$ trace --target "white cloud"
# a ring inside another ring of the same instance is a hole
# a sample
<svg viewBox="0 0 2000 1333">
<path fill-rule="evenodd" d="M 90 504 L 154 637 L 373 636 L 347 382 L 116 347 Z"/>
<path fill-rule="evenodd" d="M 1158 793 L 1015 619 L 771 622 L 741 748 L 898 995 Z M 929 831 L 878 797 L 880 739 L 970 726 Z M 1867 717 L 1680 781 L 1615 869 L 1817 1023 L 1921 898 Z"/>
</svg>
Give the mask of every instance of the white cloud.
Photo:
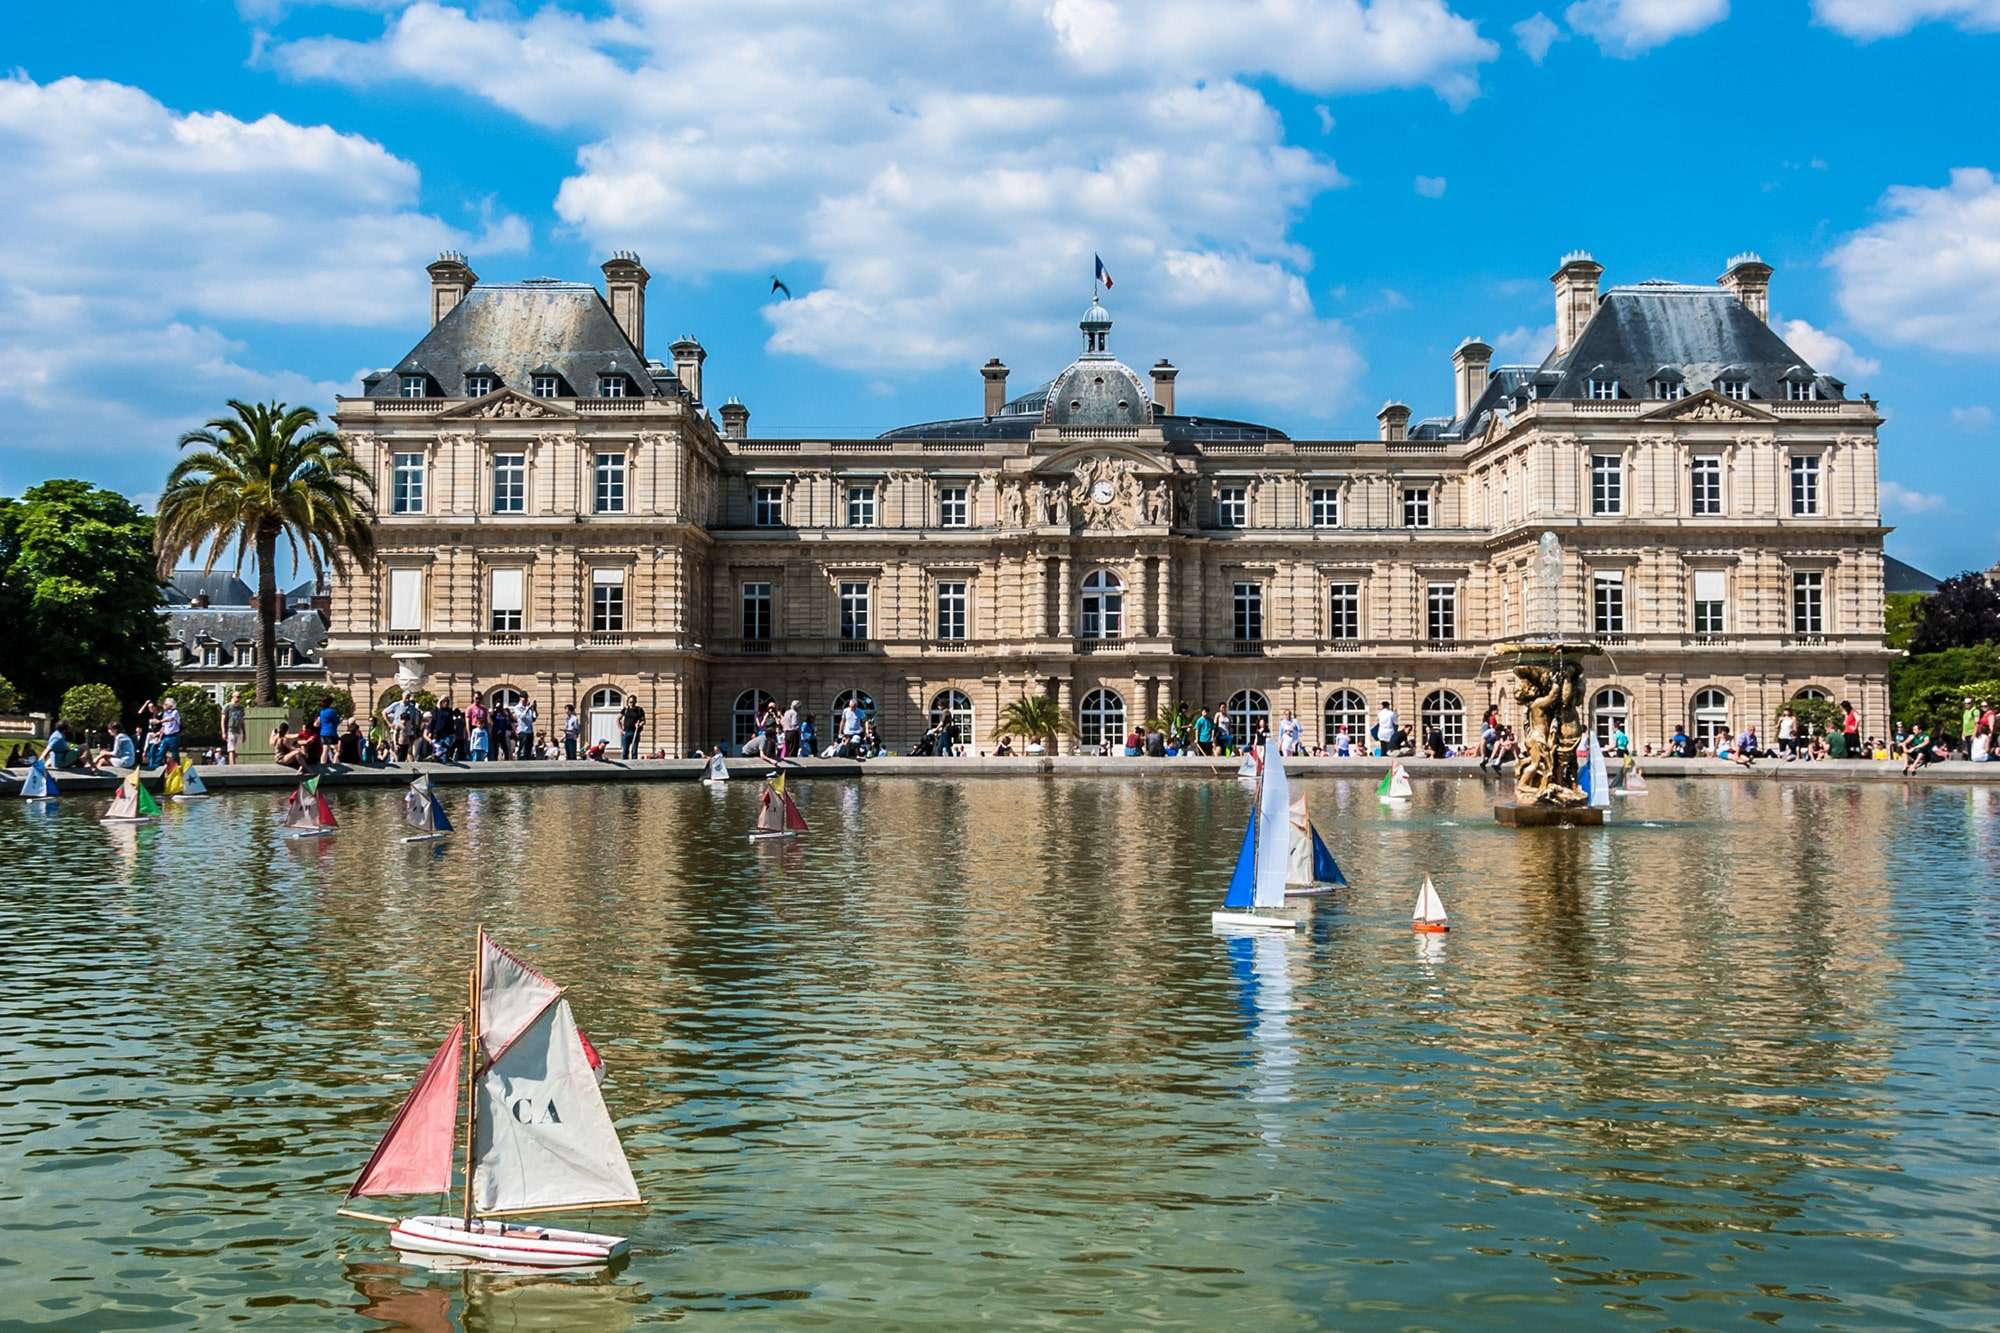
<svg viewBox="0 0 2000 1333">
<path fill-rule="evenodd" d="M 267 116 L 250 122 L 219 113 L 181 113 L 126 85 L 70 78 L 43 85 L 18 76 L 0 81 L 0 159 L 8 162 L 9 206 L 0 212 L 0 412 L 30 425 L 9 440 L 25 448 L 162 448 L 230 396 L 285 396 L 328 407 L 333 385 L 260 363 L 230 326 L 414 325 L 424 306 L 422 265 L 442 247 L 468 245 L 467 233 L 415 209 L 417 171 L 368 139 Z M 526 225 L 487 206 L 481 213 L 482 239 L 496 247 L 522 244 Z"/>
<path fill-rule="evenodd" d="M 1728 17 L 1730 0 L 1579 0 L 1568 7 L 1564 14 L 1571 29 L 1594 39 L 1607 54 L 1627 59 L 1677 38 L 1699 32 Z"/>
<path fill-rule="evenodd" d="M 364 86 L 395 78 L 461 90 L 544 126 L 579 130 L 586 140 L 554 203 L 559 219 L 599 249 L 636 248 L 656 266 L 687 274 L 817 270 L 817 287 L 766 307 L 774 349 L 869 372 L 967 366 L 999 352 L 1018 365 L 1067 358 L 1093 250 L 1117 272 L 1114 345 L 1136 359 L 1165 354 L 1185 363 L 1183 394 L 1201 384 L 1189 348 L 1211 347 L 1219 364 L 1241 367 L 1236 394 L 1334 409 L 1360 363 L 1345 328 L 1315 312 L 1304 281 L 1311 257 L 1288 234 L 1311 201 L 1345 182 L 1328 158 L 1286 142 L 1281 117 L 1250 81 L 1267 78 L 1320 95 L 1417 86 L 1462 103 L 1497 49 L 1441 0 L 1336 0 L 1308 8 L 1287 0 L 1216 6 L 1203 0 L 1016 0 L 968 12 L 952 0 L 841 9 L 750 3 L 724 7 L 669 6 L 662 0 L 615 0 L 603 18 L 546 6 L 525 18 L 418 3 L 395 17 L 376 41 L 313 38 L 275 47 L 270 58 L 289 74 Z M 1254 313 L 1241 304 L 1248 291 L 1275 303 Z"/>
<path fill-rule="evenodd" d="M 1943 497 L 1906 487 L 1892 480 L 1882 479 L 1879 486 L 1881 502 L 1884 510 L 1891 513 L 1913 514 L 1942 509 L 1946 505 Z"/>
<path fill-rule="evenodd" d="M 1325 103 L 1315 104 L 1314 111 L 1319 122 L 1322 134 L 1329 134 L 1334 130 L 1336 122 L 1329 107 Z"/>
<path fill-rule="evenodd" d="M 1419 175 L 1415 177 L 1414 186 L 1416 193 L 1427 198 L 1440 198 L 1446 193 L 1447 181 L 1445 177 Z"/>
<path fill-rule="evenodd" d="M 1815 20 L 1851 37 L 1866 40 L 1906 33 L 1919 24 L 1947 19 L 1970 31 L 1992 31 L 2000 28 L 2000 0 L 1813 0 Z"/>
<path fill-rule="evenodd" d="M 1860 354 L 1844 339 L 1819 329 L 1804 320 L 1794 319 L 1776 324 L 1776 332 L 1815 369 L 1846 380 L 1861 375 L 1874 375 L 1880 371 L 1880 361 Z"/>
<path fill-rule="evenodd" d="M 1566 38 L 1559 25 L 1544 13 L 1539 11 L 1529 17 L 1514 24 L 1511 29 L 1521 49 L 1534 64 L 1541 64 L 1553 44 Z"/>
<path fill-rule="evenodd" d="M 1539 365 L 1553 348 L 1556 335 L 1555 325 L 1551 324 L 1537 327 L 1520 326 L 1502 333 L 1493 342 L 1499 362 L 1517 364 L 1530 363 Z"/>
<path fill-rule="evenodd" d="M 1845 314 L 1874 341 L 1911 344 L 1941 351 L 1989 355 L 2000 345 L 2000 182 L 1985 168 L 1958 168 L 1946 187 L 1894 186 L 1886 192 L 1880 205 L 1886 218 L 1848 237 L 1828 256 L 1837 278 L 1837 297 Z"/>
<path fill-rule="evenodd" d="M 1950 418 L 1954 426 L 1970 431 L 1983 431 L 1990 428 L 1994 420 L 1994 414 L 1991 408 L 1983 405 L 1975 405 L 1951 409 Z"/>
</svg>

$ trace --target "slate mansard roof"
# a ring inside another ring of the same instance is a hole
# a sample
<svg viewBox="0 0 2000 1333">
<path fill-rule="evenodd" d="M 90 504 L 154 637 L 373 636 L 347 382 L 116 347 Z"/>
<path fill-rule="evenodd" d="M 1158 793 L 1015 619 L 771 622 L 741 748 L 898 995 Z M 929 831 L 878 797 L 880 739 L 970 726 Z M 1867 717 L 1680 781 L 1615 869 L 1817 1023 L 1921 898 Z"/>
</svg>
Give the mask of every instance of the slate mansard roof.
<svg viewBox="0 0 2000 1333">
<path fill-rule="evenodd" d="M 562 378 L 564 394 L 594 395 L 600 374 L 623 374 L 630 380 L 633 394 L 650 397 L 678 393 L 679 386 L 670 369 L 641 357 L 593 285 L 536 278 L 518 283 L 475 284 L 392 370 L 364 379 L 365 398 L 398 398 L 403 375 L 427 374 L 437 394 L 463 396 L 467 373 L 491 374 L 500 386 L 530 393 L 533 375 L 554 372 Z"/>
</svg>

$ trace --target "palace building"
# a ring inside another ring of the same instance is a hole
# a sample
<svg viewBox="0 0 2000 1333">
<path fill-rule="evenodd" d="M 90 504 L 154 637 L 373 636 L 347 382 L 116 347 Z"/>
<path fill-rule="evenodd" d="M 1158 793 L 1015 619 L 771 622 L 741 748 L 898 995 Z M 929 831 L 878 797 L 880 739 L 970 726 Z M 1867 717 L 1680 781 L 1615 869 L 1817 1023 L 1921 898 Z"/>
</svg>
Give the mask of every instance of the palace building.
<svg viewBox="0 0 2000 1333">
<path fill-rule="evenodd" d="M 1759 726 L 1799 694 L 1852 699 L 1870 732 L 1888 728 L 1876 404 L 1811 366 L 1768 325 L 1771 268 L 1751 255 L 1732 260 L 1715 286 L 1652 281 L 1607 288 L 1588 254 L 1567 255 L 1554 274 L 1555 345 L 1539 365 L 1492 365 L 1493 348 L 1469 338 L 1451 356 L 1451 412 L 1416 421 L 1400 402 L 1383 407 L 1374 439 L 1306 439 L 1176 402 L 1174 365 L 1159 359 L 1142 375 L 1115 356 L 1105 307 L 1084 311 L 1078 358 L 1024 394 L 998 359 L 981 366 L 979 412 L 857 439 L 756 437 L 735 397 L 709 407 L 701 343 L 683 336 L 658 360 L 645 348 L 647 270 L 627 252 L 603 265 L 604 288 L 549 279 L 483 284 L 457 253 L 432 263 L 431 328 L 401 360 L 338 404 L 336 423 L 376 482 L 378 563 L 337 582 L 324 658 L 330 679 L 370 703 L 394 682 L 398 661 L 419 662 L 439 696 L 535 697 L 546 721 L 572 703 L 605 736 L 628 694 L 648 711 L 648 742 L 674 754 L 744 739 L 765 698 L 829 716 L 858 695 L 892 745 L 907 745 L 938 711 L 953 710 L 976 750 L 991 750 L 999 711 L 1025 692 L 1046 692 L 1075 723 L 1079 745 L 1118 744 L 1128 726 L 1180 706 L 1226 707 L 1247 726 L 1295 709 L 1313 742 L 1364 736 L 1380 701 L 1463 742 L 1490 700 L 1514 710 L 1489 649 L 1531 629 L 1528 567 L 1544 530 L 1562 538 L 1561 629 L 1597 643 L 1590 712 L 1602 731 L 1622 720 L 1636 742 Z"/>
</svg>

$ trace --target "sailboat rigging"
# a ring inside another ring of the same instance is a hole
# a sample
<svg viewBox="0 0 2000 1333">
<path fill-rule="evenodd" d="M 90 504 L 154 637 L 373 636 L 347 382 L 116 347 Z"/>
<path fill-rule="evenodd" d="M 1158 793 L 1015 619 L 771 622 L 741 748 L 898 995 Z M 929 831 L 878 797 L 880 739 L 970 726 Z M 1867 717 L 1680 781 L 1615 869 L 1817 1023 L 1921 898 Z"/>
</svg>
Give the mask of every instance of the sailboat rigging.
<svg viewBox="0 0 2000 1333">
<path fill-rule="evenodd" d="M 1292 800 L 1289 813 L 1290 857 L 1285 894 L 1289 897 L 1325 894 L 1348 883 L 1310 816 L 1305 797 L 1302 793 Z"/>
<path fill-rule="evenodd" d="M 153 822 L 160 816 L 160 806 L 144 785 L 136 772 L 127 775 L 101 821 L 105 823 L 140 823 Z"/>
<path fill-rule="evenodd" d="M 794 800 L 785 789 L 785 774 L 774 773 L 766 777 L 760 795 L 756 830 L 749 835 L 751 841 L 791 838 L 807 832 L 807 826 Z"/>
<path fill-rule="evenodd" d="M 404 806 L 406 822 L 419 831 L 400 839 L 405 843 L 423 842 L 440 840 L 454 831 L 428 775 L 419 775 L 406 791 Z"/>
<path fill-rule="evenodd" d="M 1285 903 L 1285 888 L 1292 859 L 1288 784 L 1281 754 L 1274 748 L 1268 748 L 1257 793 L 1256 805 L 1247 824 L 1236 867 L 1221 908 L 1210 914 L 1213 926 L 1298 929 L 1304 924 L 1299 919 L 1281 914 Z"/>
<path fill-rule="evenodd" d="M 288 798 L 283 823 L 287 838 L 308 838 L 326 836 L 337 832 L 337 822 L 329 802 L 319 791 L 319 776 L 314 776 L 305 780 Z"/>
</svg>

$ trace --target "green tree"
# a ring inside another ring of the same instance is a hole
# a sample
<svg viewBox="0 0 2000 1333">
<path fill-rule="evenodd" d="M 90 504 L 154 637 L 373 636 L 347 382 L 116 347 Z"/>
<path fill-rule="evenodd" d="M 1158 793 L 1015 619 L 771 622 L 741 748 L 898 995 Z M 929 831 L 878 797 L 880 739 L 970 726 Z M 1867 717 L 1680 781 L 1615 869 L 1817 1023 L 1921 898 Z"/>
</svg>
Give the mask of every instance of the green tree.
<svg viewBox="0 0 2000 1333">
<path fill-rule="evenodd" d="M 1923 604 L 1928 594 L 1913 592 L 1887 594 L 1884 601 L 1885 643 L 1891 649 L 1900 651 L 1908 648 Z"/>
<path fill-rule="evenodd" d="M 1792 711 L 1798 719 L 1800 737 L 1805 738 L 1817 733 L 1828 733 L 1837 729 L 1841 713 L 1837 701 L 1811 697 L 1795 697 L 1778 708 L 1777 717 L 1781 718 L 1786 711 Z"/>
<path fill-rule="evenodd" d="M 392 684 L 377 699 L 375 717 L 386 722 L 387 709 L 394 703 L 404 698 L 404 693 L 401 686 Z M 432 691 L 420 688 L 408 696 L 410 700 L 419 710 L 433 709 L 438 701 Z"/>
<path fill-rule="evenodd" d="M 317 578 L 325 578 L 327 566 L 349 562 L 366 568 L 374 554 L 369 478 L 335 432 L 320 426 L 317 412 L 280 403 L 252 404 L 230 400 L 233 415 L 211 419 L 204 429 L 184 433 L 179 444 L 195 451 L 183 456 L 169 475 L 159 506 L 157 548 L 160 577 L 168 576 L 181 557 L 206 550 L 205 570 L 211 570 L 231 550 L 239 572 L 247 554 L 257 563 L 259 624 L 255 699 L 261 705 L 276 704 L 276 550 L 282 537 L 295 563 L 303 556 Z"/>
<path fill-rule="evenodd" d="M 20 695 L 12 683 L 4 677 L 0 677 L 0 713 L 18 713 L 23 709 Z"/>
<path fill-rule="evenodd" d="M 181 717 L 183 744 L 205 744 L 218 742 L 221 737 L 221 723 L 220 710 L 206 688 L 196 684 L 183 683 L 168 686 L 162 693 L 176 701 Z"/>
<path fill-rule="evenodd" d="M 28 707 L 52 707 L 71 686 L 90 681 L 104 682 L 123 698 L 151 697 L 168 678 L 160 592 L 151 555 L 154 522 L 121 494 L 79 480 L 57 479 L 30 488 L 18 499 L 0 497 L 0 625 L 6 632 L 8 671 Z"/>
<path fill-rule="evenodd" d="M 1925 598 L 1915 613 L 1915 621 L 1908 645 L 1911 653 L 1920 655 L 2000 641 L 2000 592 L 1978 571 L 1968 571 L 1941 582 L 1936 592 Z"/>
<path fill-rule="evenodd" d="M 1074 733 L 1073 723 L 1059 708 L 1055 701 L 1044 694 L 1024 694 L 1003 709 L 1000 721 L 1002 735 L 1019 735 L 1032 742 L 1041 742 L 1051 753 L 1055 750 L 1057 737 Z"/>
<path fill-rule="evenodd" d="M 344 720 L 355 716 L 355 705 L 351 692 L 343 688 L 330 687 L 323 683 L 301 682 L 285 687 L 277 701 L 284 707 L 296 711 L 307 721 L 315 721 L 323 698 L 331 698 L 338 716 Z"/>
<path fill-rule="evenodd" d="M 101 731 L 122 715 L 118 696 L 109 685 L 92 683 L 72 686 L 62 695 L 58 720 L 68 722 L 87 734 Z M 71 737 L 75 742 L 82 737 Z"/>
</svg>

